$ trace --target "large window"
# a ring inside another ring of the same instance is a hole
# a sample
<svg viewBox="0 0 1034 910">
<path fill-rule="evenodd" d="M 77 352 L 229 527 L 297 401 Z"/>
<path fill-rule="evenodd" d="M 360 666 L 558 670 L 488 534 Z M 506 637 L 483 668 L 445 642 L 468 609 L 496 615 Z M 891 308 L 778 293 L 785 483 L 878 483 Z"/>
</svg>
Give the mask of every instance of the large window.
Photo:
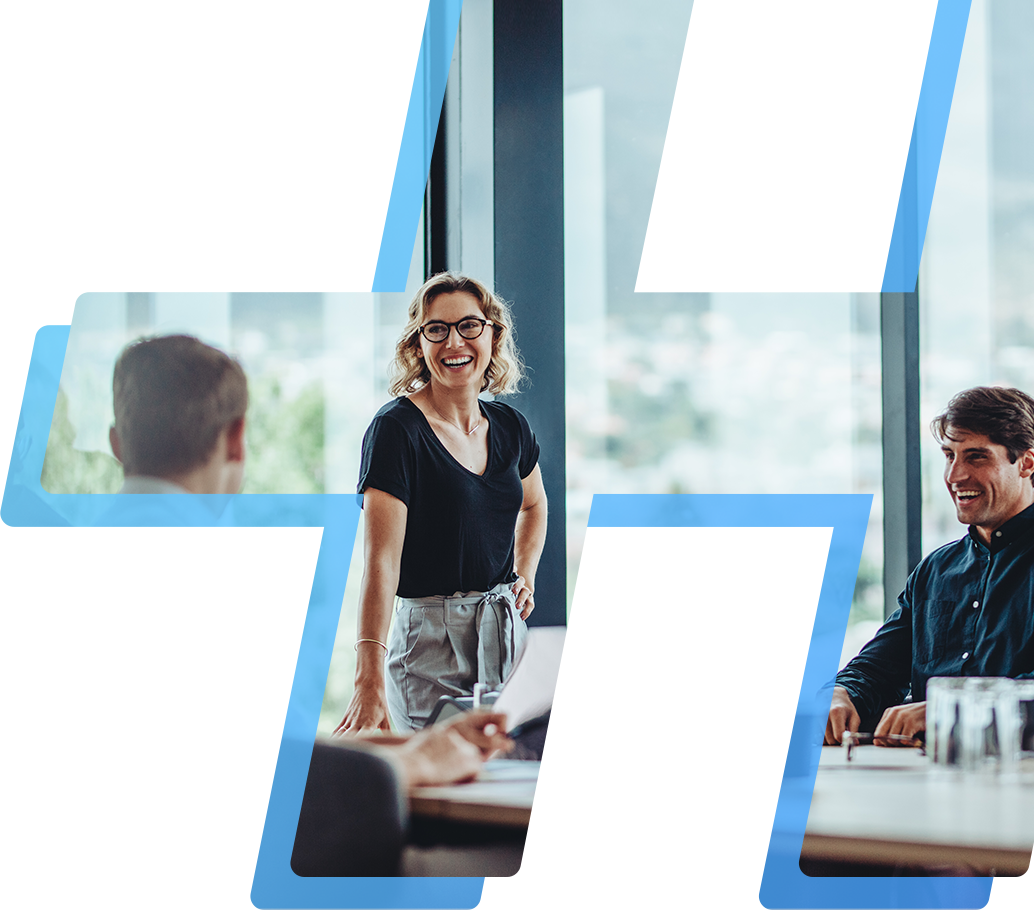
<svg viewBox="0 0 1034 910">
<path fill-rule="evenodd" d="M 1034 286 L 1034 165 L 1028 151 L 1034 138 L 1034 64 L 1026 50 L 1034 33 L 1034 8 L 1023 0 L 974 0 L 919 277 L 920 342 L 921 412 L 917 426 L 885 425 L 881 395 L 904 395 L 915 378 L 891 378 L 880 365 L 893 329 L 881 321 L 880 294 L 635 294 L 635 282 L 692 6 L 684 0 L 655 0 L 648 12 L 618 0 L 567 0 L 563 5 L 563 215 L 565 323 L 557 327 L 533 292 L 547 247 L 524 206 L 544 208 L 547 194 L 526 192 L 527 174 L 561 167 L 542 151 L 551 139 L 503 121 L 528 100 L 508 95 L 516 81 L 557 79 L 547 65 L 554 49 L 512 62 L 501 51 L 529 37 L 490 0 L 469 0 L 465 5 L 427 197 L 427 237 L 418 237 L 409 281 L 411 292 L 429 269 L 456 267 L 489 281 L 514 300 L 521 344 L 534 366 L 532 394 L 517 404 L 547 414 L 554 355 L 545 343 L 563 331 L 566 362 L 566 443 L 552 426 L 547 457 L 566 458 L 567 597 L 573 589 L 593 492 L 704 493 L 871 493 L 875 497 L 843 658 L 851 657 L 878 626 L 903 579 L 884 580 L 884 544 L 898 546 L 884 521 L 903 514 L 906 526 L 921 527 L 923 554 L 962 533 L 940 479 L 941 456 L 925 427 L 953 393 L 974 384 L 1005 382 L 1034 392 L 1034 311 L 1027 300 Z M 203 335 L 238 352 L 255 377 L 254 456 L 248 490 L 279 492 L 349 492 L 354 486 L 360 433 L 387 394 L 385 373 L 409 295 L 363 295 L 362 307 L 335 295 L 226 295 L 207 298 Z M 129 334 L 166 328 L 174 295 L 107 295 L 118 332 L 104 342 L 104 369 L 88 380 L 68 374 L 50 445 L 63 446 L 68 465 L 48 453 L 51 489 L 78 490 L 94 473 L 110 486 L 115 476 L 103 453 L 109 414 L 87 412 L 110 377 L 110 360 Z M 321 728 L 339 719 L 350 694 L 360 559 L 356 551 Z M 905 458 L 915 468 L 921 439 L 923 509 L 895 501 L 883 508 L 883 457 L 903 433 Z M 288 447 L 297 471 L 276 465 L 277 446 Z M 515 270 L 512 225 L 526 233 Z M 539 109 L 528 108 L 526 125 L 543 126 Z M 507 83 L 511 65 L 522 77 Z"/>
<path fill-rule="evenodd" d="M 565 0 L 564 9 L 565 163 L 565 279 L 566 287 L 569 582 L 573 583 L 592 492 L 707 493 L 863 492 L 876 494 L 846 650 L 857 649 L 883 618 L 882 556 L 880 312 L 878 295 L 635 294 L 634 287 L 691 11 L 685 0 L 652 3 L 648 12 L 618 0 Z"/>
<path fill-rule="evenodd" d="M 1034 63 L 1028 50 L 1034 37 L 1034 6 L 1022 0 L 973 0 L 920 270 L 922 399 L 923 407 L 923 549 L 925 553 L 959 536 L 961 529 L 942 481 L 943 458 L 925 425 L 957 391 L 979 384 L 1012 385 L 1034 395 L 1034 161 L 1030 153 L 1034 137 Z"/>
<path fill-rule="evenodd" d="M 113 419 L 111 381 L 114 360 L 124 345 L 144 335 L 187 332 L 236 355 L 248 374 L 250 396 L 244 493 L 353 493 L 357 482 L 361 438 L 375 411 L 388 400 L 388 369 L 411 296 L 424 277 L 423 230 L 418 235 L 406 293 L 390 294 L 175 294 L 120 293 L 88 295 L 77 303 L 42 475 L 44 488 L 57 493 L 114 493 L 122 483 L 122 470 L 109 451 L 108 431 Z M 320 729 L 328 733 L 341 718 L 351 694 L 355 663 L 354 642 L 361 574 L 362 528 L 354 552 L 340 557 L 351 561 Z"/>
</svg>

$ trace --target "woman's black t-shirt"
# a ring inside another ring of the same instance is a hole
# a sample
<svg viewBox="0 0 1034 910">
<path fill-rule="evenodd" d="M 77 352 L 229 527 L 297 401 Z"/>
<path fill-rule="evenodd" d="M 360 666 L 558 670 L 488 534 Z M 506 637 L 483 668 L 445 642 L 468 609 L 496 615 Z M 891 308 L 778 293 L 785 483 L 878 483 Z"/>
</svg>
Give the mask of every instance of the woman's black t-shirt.
<svg viewBox="0 0 1034 910">
<path fill-rule="evenodd" d="M 406 398 L 398 398 L 381 408 L 364 435 L 358 492 L 374 487 L 405 502 L 408 510 L 397 594 L 405 598 L 489 590 L 497 584 L 517 579 L 513 569 L 515 524 L 523 499 L 522 481 L 535 469 L 540 449 L 524 415 L 502 402 L 478 401 L 489 423 L 487 431 L 488 459 L 484 474 L 479 476 L 465 469 L 445 448 L 418 407 Z"/>
</svg>

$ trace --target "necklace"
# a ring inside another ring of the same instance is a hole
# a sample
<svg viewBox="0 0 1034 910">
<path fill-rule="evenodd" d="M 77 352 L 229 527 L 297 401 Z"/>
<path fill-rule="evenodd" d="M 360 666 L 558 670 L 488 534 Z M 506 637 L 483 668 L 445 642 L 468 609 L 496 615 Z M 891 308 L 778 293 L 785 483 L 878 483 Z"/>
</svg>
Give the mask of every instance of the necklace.
<svg viewBox="0 0 1034 910">
<path fill-rule="evenodd" d="M 467 436 L 473 435 L 474 432 L 480 427 L 482 420 L 480 416 L 475 426 L 468 431 L 461 426 L 452 422 L 437 408 L 432 399 L 428 395 L 432 407 L 445 422 L 461 431 Z"/>
</svg>

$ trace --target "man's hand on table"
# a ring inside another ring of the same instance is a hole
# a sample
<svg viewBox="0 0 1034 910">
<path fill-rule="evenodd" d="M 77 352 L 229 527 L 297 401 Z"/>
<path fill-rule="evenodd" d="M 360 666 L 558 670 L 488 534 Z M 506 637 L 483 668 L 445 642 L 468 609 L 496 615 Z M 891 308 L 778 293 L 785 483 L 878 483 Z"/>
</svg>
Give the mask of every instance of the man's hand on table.
<svg viewBox="0 0 1034 910">
<path fill-rule="evenodd" d="M 473 711 L 462 714 L 443 724 L 436 724 L 417 732 L 394 750 L 394 756 L 402 766 L 408 787 L 455 783 L 470 780 L 476 777 L 484 761 L 495 753 L 509 749 L 513 743 L 505 733 L 506 715 L 501 713 Z M 376 744 L 376 738 L 368 741 Z"/>
<path fill-rule="evenodd" d="M 372 731 L 344 737 L 336 732 L 331 741 L 342 746 L 349 744 L 381 750 L 385 757 L 393 761 L 403 777 L 406 787 L 449 784 L 471 780 L 476 777 L 484 761 L 513 747 L 513 741 L 506 733 L 506 714 L 497 712 L 485 711 L 469 711 L 411 734 L 397 735 Z"/>
<path fill-rule="evenodd" d="M 855 708 L 851 699 L 844 687 L 836 686 L 834 691 L 825 733 L 824 744 L 829 745 L 839 745 L 842 741 L 844 731 L 857 732 L 860 725 L 860 716 Z"/>
<path fill-rule="evenodd" d="M 506 714 L 479 710 L 465 712 L 449 720 L 444 726 L 456 731 L 466 740 L 478 748 L 486 761 L 498 753 L 510 751 L 514 743 L 506 733 Z"/>
<path fill-rule="evenodd" d="M 874 733 L 874 742 L 879 737 L 891 734 L 913 737 L 926 729 L 926 705 L 925 701 L 891 707 L 885 711 Z M 886 745 L 886 742 L 877 742 L 876 745 Z"/>
</svg>

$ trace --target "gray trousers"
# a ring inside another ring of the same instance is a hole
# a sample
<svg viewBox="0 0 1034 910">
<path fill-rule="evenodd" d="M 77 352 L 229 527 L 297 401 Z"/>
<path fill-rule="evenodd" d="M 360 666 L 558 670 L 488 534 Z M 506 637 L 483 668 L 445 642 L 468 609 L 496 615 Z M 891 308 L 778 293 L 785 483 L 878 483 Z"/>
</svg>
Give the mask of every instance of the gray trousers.
<svg viewBox="0 0 1034 910">
<path fill-rule="evenodd" d="M 394 725 L 401 730 L 422 729 L 441 695 L 471 696 L 475 683 L 486 683 L 491 689 L 500 686 L 509 674 L 527 632 L 526 624 L 517 611 L 510 584 L 503 583 L 487 592 L 397 599 L 395 621 L 389 638 L 386 668 L 386 685 L 388 705 Z"/>
</svg>

